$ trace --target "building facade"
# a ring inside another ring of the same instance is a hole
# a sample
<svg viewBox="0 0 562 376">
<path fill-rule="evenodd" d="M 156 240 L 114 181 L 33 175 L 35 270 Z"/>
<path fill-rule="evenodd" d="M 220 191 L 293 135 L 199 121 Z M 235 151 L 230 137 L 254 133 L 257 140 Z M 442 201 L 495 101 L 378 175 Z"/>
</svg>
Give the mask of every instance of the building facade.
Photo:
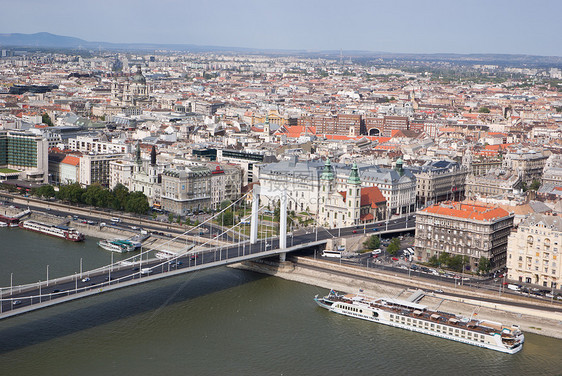
<svg viewBox="0 0 562 376">
<path fill-rule="evenodd" d="M 466 179 L 466 196 L 471 198 L 492 196 L 513 194 L 522 188 L 522 177 L 516 172 L 507 172 L 499 169 L 489 171 L 487 174 L 479 176 L 473 175 L 469 175 Z"/>
<path fill-rule="evenodd" d="M 559 289 L 562 276 L 560 265 L 560 259 L 562 240 L 562 221 L 560 217 L 537 214 L 532 214 L 519 224 L 517 231 L 511 233 L 508 244 L 507 255 L 507 276 L 509 280 L 535 284 L 545 287 Z"/>
<path fill-rule="evenodd" d="M 14 177 L 34 183 L 48 183 L 48 173 L 49 169 L 48 158 L 48 142 L 40 136 L 24 131 L 0 131 L 0 168 L 6 169 L 6 176 Z M 12 171 L 14 174 L 7 174 Z"/>
<path fill-rule="evenodd" d="M 443 202 L 416 212 L 415 256 L 418 261 L 426 262 L 433 256 L 438 256 L 444 252 L 454 255 L 468 256 L 470 269 L 476 269 L 481 256 L 489 259 L 494 270 L 503 267 L 506 261 L 507 240 L 513 225 L 514 215 L 498 207 L 467 204 L 459 202 Z"/>
<path fill-rule="evenodd" d="M 407 167 L 416 176 L 416 193 L 418 206 L 422 207 L 447 200 L 460 201 L 464 198 L 465 192 L 465 182 L 468 172 L 467 168 L 457 162 L 441 161 L 436 161 L 428 162 L 422 166 L 416 167 Z"/>
<path fill-rule="evenodd" d="M 211 171 L 208 167 L 198 166 L 189 166 L 189 167 L 164 170 L 162 174 L 161 199 L 162 209 L 180 215 L 187 215 L 188 213 L 210 208 L 211 202 Z"/>
</svg>

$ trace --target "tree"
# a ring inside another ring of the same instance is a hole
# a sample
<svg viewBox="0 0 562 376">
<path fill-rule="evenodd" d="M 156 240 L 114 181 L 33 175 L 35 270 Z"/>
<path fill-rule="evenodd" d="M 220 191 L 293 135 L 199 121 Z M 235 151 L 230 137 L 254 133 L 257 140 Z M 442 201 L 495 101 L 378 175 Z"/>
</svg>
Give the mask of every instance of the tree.
<svg viewBox="0 0 562 376">
<path fill-rule="evenodd" d="M 126 211 L 138 214 L 144 214 L 148 212 L 149 206 L 147 198 L 144 193 L 140 192 L 133 192 L 128 195 L 125 205 L 125 209 Z M 178 220 L 179 218 L 181 216 L 178 216 Z"/>
<path fill-rule="evenodd" d="M 387 252 L 393 256 L 397 254 L 401 247 L 401 244 L 399 238 L 393 238 L 390 242 L 389 246 L 387 248 Z"/>
<path fill-rule="evenodd" d="M 129 195 L 129 191 L 127 187 L 126 187 L 122 184 L 119 183 L 114 187 L 112 191 L 113 197 L 111 205 L 112 208 L 116 210 L 124 210 Z"/>
<path fill-rule="evenodd" d="M 431 266 L 436 267 L 440 266 L 440 263 L 438 258 L 435 254 L 428 259 L 428 262 Z"/>
<path fill-rule="evenodd" d="M 174 215 L 173 213 L 169 213 L 168 218 L 168 222 L 172 223 L 174 220 Z"/>
<path fill-rule="evenodd" d="M 33 194 L 40 197 L 54 197 L 55 195 L 55 191 L 53 186 L 49 185 L 45 185 L 33 190 L 32 193 Z"/>
<path fill-rule="evenodd" d="M 53 126 L 52 120 L 51 119 L 49 115 L 46 112 L 42 114 L 42 123 L 43 123 L 49 126 Z"/>
<path fill-rule="evenodd" d="M 489 259 L 483 256 L 481 256 L 478 262 L 478 269 L 479 273 L 484 274 L 490 273 L 489 272 L 491 268 L 491 264 Z"/>
<path fill-rule="evenodd" d="M 381 245 L 380 238 L 380 237 L 375 235 L 371 235 L 368 240 L 363 243 L 364 247 L 372 250 L 380 248 L 380 243 Z"/>
<path fill-rule="evenodd" d="M 490 109 L 486 107 L 482 106 L 484 107 L 480 107 L 478 111 L 480 113 L 490 113 Z"/>
<path fill-rule="evenodd" d="M 540 187 L 541 185 L 540 181 L 536 180 L 533 180 L 533 181 L 529 187 L 529 190 L 537 191 Z"/>
</svg>

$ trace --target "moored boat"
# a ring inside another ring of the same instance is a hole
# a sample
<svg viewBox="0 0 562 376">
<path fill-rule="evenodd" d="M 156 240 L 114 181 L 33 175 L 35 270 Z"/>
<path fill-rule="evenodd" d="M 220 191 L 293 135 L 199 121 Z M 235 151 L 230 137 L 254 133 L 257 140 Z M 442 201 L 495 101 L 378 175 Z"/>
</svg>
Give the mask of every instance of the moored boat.
<svg viewBox="0 0 562 376">
<path fill-rule="evenodd" d="M 506 326 L 496 322 L 467 318 L 446 312 L 429 310 L 427 306 L 405 300 L 386 298 L 374 298 L 361 294 L 339 294 L 331 289 L 329 295 L 322 297 L 316 296 L 314 300 L 319 306 L 332 312 L 409 330 L 472 345 L 486 348 L 506 353 L 513 354 L 521 350 L 524 342 L 524 336 L 517 325 Z"/>
<path fill-rule="evenodd" d="M 36 232 L 53 236 L 76 242 L 84 240 L 84 235 L 73 228 L 65 226 L 45 224 L 43 223 L 31 220 L 27 220 L 19 223 L 19 227 L 23 229 L 34 231 Z"/>
<path fill-rule="evenodd" d="M 97 245 L 104 249 L 112 252 L 123 253 L 133 251 L 137 249 L 136 245 L 129 242 L 125 240 L 121 240 L 115 239 L 117 240 L 100 240 Z"/>
</svg>

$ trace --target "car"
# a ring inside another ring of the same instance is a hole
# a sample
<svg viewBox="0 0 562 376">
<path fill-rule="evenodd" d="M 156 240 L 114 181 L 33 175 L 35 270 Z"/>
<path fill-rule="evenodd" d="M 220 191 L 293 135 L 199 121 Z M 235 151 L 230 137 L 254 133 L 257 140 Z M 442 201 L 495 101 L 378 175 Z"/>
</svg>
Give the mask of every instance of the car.
<svg viewBox="0 0 562 376">
<path fill-rule="evenodd" d="M 399 261 L 399 258 L 395 257 L 390 258 L 394 261 Z"/>
<path fill-rule="evenodd" d="M 353 234 L 356 234 L 357 232 L 357 230 L 353 230 Z"/>
<path fill-rule="evenodd" d="M 181 261 L 177 261 L 177 266 L 183 265 L 183 262 Z"/>
<path fill-rule="evenodd" d="M 433 291 L 436 293 L 443 293 L 443 290 L 439 289 Z"/>
<path fill-rule="evenodd" d="M 131 226 L 130 228 L 133 230 L 138 230 L 138 227 L 136 226 Z"/>
<path fill-rule="evenodd" d="M 21 300 L 14 300 L 12 303 L 13 306 L 20 305 L 22 303 Z"/>
<path fill-rule="evenodd" d="M 200 257 L 199 256 L 199 255 L 192 254 L 190 257 L 190 260 L 195 260 Z"/>
<path fill-rule="evenodd" d="M 58 293 L 62 291 L 59 289 L 55 289 L 54 288 L 53 293 Z"/>
<path fill-rule="evenodd" d="M 270 243 L 266 243 L 265 246 L 265 248 L 270 248 L 271 246 L 271 244 Z"/>
<path fill-rule="evenodd" d="M 139 271 L 139 267 L 135 267 L 131 270 L 135 271 Z"/>
<path fill-rule="evenodd" d="M 81 280 L 81 281 L 85 283 L 86 282 L 90 281 L 90 278 L 88 277 L 86 277 Z"/>
<path fill-rule="evenodd" d="M 175 265 L 176 264 L 176 260 L 171 260 L 169 263 L 169 265 Z"/>
<path fill-rule="evenodd" d="M 372 230 L 373 232 L 377 232 L 379 230 L 377 228 L 373 228 Z"/>
</svg>

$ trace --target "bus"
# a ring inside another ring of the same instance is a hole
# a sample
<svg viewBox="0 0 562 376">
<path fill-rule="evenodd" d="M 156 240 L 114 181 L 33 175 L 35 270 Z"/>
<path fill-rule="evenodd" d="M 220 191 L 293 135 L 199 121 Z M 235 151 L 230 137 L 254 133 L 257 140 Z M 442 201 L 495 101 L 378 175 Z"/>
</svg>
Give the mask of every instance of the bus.
<svg viewBox="0 0 562 376">
<path fill-rule="evenodd" d="M 343 258 L 342 257 L 342 251 L 332 250 L 324 250 L 322 253 L 322 257 Z"/>
</svg>

